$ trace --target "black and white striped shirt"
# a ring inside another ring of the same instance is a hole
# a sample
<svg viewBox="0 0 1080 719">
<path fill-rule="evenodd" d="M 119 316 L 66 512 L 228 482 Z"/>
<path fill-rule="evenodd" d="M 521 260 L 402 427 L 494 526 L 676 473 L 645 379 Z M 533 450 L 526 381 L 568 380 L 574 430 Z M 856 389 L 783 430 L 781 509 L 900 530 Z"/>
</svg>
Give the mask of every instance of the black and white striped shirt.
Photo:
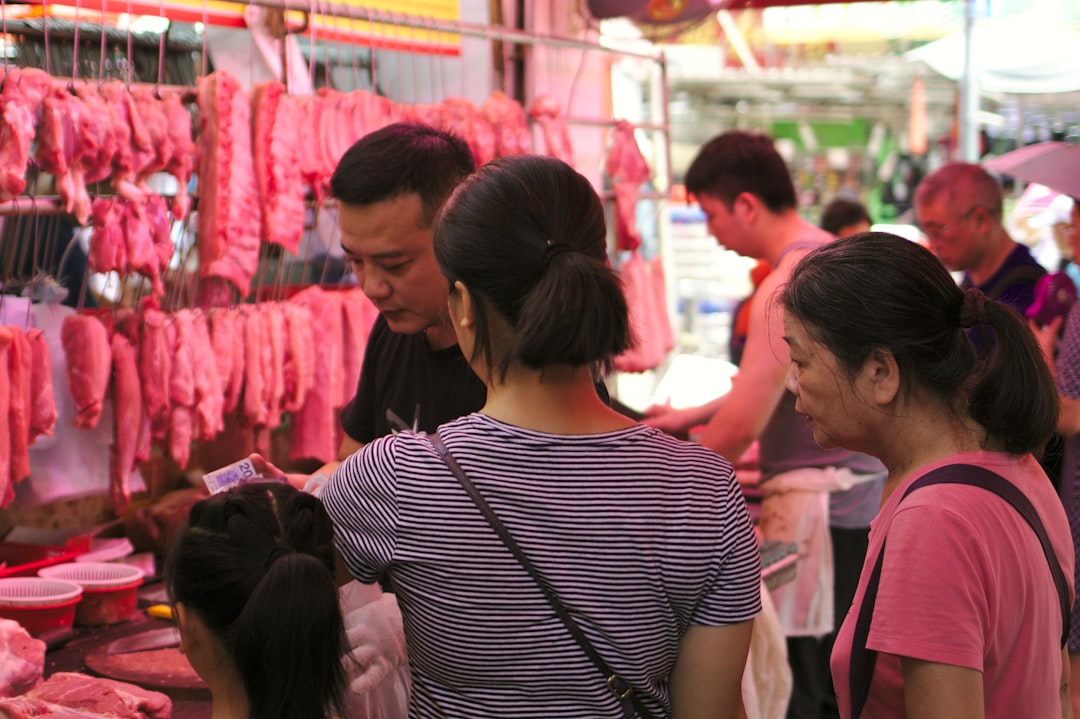
<svg viewBox="0 0 1080 719">
<path fill-rule="evenodd" d="M 760 611 L 760 562 L 746 507 L 729 463 L 706 448 L 679 441 L 644 425 L 598 435 L 554 435 L 517 428 L 476 413 L 442 426 L 439 435 L 542 576 L 552 586 L 600 655 L 634 687 L 655 716 L 670 716 L 667 682 L 676 660 L 680 639 L 690 624 L 723 625 L 749 620 Z M 621 717 L 620 707 L 599 673 L 567 631 L 529 575 L 510 554 L 424 435 L 404 433 L 377 439 L 344 462 L 324 489 L 323 499 L 335 524 L 337 545 L 353 575 L 367 583 L 387 574 L 401 606 L 413 674 L 412 717 Z"/>
</svg>

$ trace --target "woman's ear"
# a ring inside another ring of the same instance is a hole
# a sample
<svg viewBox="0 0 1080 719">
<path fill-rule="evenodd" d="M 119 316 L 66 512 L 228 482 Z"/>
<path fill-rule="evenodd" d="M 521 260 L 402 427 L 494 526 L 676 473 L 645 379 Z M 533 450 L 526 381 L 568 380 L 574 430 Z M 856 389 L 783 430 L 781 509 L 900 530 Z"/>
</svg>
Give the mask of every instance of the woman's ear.
<svg viewBox="0 0 1080 719">
<path fill-rule="evenodd" d="M 870 398 L 879 406 L 883 407 L 893 403 L 896 399 L 900 390 L 900 375 L 898 366 L 894 355 L 887 350 L 880 348 L 871 351 L 860 372 L 869 384 L 870 390 Z"/>
<path fill-rule="evenodd" d="M 180 653 L 185 654 L 199 644 L 201 638 L 200 633 L 203 629 L 203 625 L 196 615 L 192 612 L 182 603 L 178 602 L 173 608 L 181 638 L 179 649 Z"/>
<path fill-rule="evenodd" d="M 450 314 L 456 328 L 468 328 L 474 324 L 475 318 L 472 296 L 468 289 L 459 279 L 453 283 L 453 288 L 448 298 L 448 302 Z"/>
</svg>

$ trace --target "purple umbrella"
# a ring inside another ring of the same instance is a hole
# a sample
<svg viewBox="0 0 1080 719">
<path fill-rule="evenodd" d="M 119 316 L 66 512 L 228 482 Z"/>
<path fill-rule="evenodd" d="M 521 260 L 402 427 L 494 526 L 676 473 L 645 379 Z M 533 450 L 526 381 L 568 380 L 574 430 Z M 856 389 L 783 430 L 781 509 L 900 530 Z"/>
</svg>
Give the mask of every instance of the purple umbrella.
<svg viewBox="0 0 1080 719">
<path fill-rule="evenodd" d="M 1038 183 L 1058 192 L 1076 198 L 1080 198 L 1080 145 L 1061 142 L 1043 142 L 1023 147 L 984 161 L 982 165 L 989 170 L 1014 177 L 1027 182 Z"/>
</svg>

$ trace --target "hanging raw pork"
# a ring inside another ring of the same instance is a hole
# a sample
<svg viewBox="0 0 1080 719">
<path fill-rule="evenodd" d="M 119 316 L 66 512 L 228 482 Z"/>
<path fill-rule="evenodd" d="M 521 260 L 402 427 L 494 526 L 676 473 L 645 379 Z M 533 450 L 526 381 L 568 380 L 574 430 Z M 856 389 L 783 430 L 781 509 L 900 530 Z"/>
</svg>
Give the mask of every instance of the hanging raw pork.
<svg viewBox="0 0 1080 719">
<path fill-rule="evenodd" d="M 532 152 L 530 131 L 528 125 L 526 113 L 519 103 L 501 92 L 496 91 L 487 98 L 482 107 L 483 113 L 494 129 L 496 141 L 496 152 L 499 157 L 517 154 L 524 154 Z"/>
<path fill-rule="evenodd" d="M 534 100 L 529 109 L 529 115 L 537 121 L 544 137 L 548 155 L 555 157 L 573 166 L 573 155 L 567 126 L 562 114 L 562 109 L 558 102 L 548 95 L 538 95 Z"/>
<path fill-rule="evenodd" d="M 278 82 L 265 82 L 256 85 L 252 92 L 253 130 L 252 147 L 255 175 L 258 181 L 259 197 L 262 208 L 262 240 L 281 246 L 295 256 L 298 250 L 304 228 L 305 204 L 304 179 L 301 175 L 298 136 L 310 131 L 303 125 L 294 99 L 287 94 L 284 85 Z"/>
<path fill-rule="evenodd" d="M 635 336 L 635 344 L 615 359 L 615 367 L 620 372 L 640 372 L 655 368 L 663 362 L 667 353 L 674 345 L 674 338 L 667 309 L 666 290 L 659 256 L 652 261 L 646 262 L 637 250 L 619 266 L 629 311 L 630 326 Z"/>
<path fill-rule="evenodd" d="M 327 292 L 313 285 L 294 296 L 291 301 L 307 308 L 313 319 L 313 326 L 318 328 L 320 346 L 316 356 L 315 375 L 318 379 L 308 393 L 304 405 L 294 414 L 291 435 L 290 458 L 313 458 L 323 462 L 333 461 L 337 456 L 336 429 L 337 425 L 336 410 L 344 404 L 343 372 L 342 361 L 344 354 L 343 340 L 344 332 L 340 292 Z"/>
<path fill-rule="evenodd" d="M 616 239 L 618 250 L 635 250 L 641 245 L 641 237 L 636 224 L 635 211 L 640 187 L 650 176 L 649 167 L 636 142 L 633 126 L 624 120 L 618 120 L 616 124 L 605 162 L 605 170 L 613 186 L 616 212 Z"/>
<path fill-rule="evenodd" d="M 36 137 L 38 120 L 43 99 L 52 89 L 53 81 L 51 76 L 43 70 L 32 68 L 23 68 L 9 71 L 3 78 L 3 88 L 0 92 L 0 202 L 7 202 L 22 193 L 26 184 L 26 173 L 31 150 Z"/>
<path fill-rule="evenodd" d="M 32 366 L 30 387 L 32 400 L 30 430 L 30 440 L 31 444 L 40 435 L 51 436 L 57 417 L 57 411 L 53 384 L 51 356 L 44 333 L 39 329 L 31 329 L 26 333 L 31 349 Z"/>
<path fill-rule="evenodd" d="M 234 77 L 219 71 L 200 79 L 198 87 L 199 127 L 199 201 L 197 245 L 200 273 L 204 277 L 217 277 L 229 281 L 244 297 L 249 294 L 252 280 L 257 270 L 261 216 L 251 150 L 251 104 L 248 95 Z"/>
<path fill-rule="evenodd" d="M 112 507 L 117 516 L 122 515 L 130 500 L 129 478 L 136 465 L 136 457 L 144 415 L 142 388 L 138 373 L 136 349 L 124 334 L 116 332 L 111 339 L 114 434 L 110 450 L 110 469 L 109 494 Z"/>
<path fill-rule="evenodd" d="M 61 328 L 61 339 L 65 354 L 69 390 L 75 406 L 74 426 L 81 429 L 92 429 L 97 425 L 108 386 L 112 364 L 110 344 L 107 330 L 97 316 L 74 314 L 65 318 Z"/>
</svg>

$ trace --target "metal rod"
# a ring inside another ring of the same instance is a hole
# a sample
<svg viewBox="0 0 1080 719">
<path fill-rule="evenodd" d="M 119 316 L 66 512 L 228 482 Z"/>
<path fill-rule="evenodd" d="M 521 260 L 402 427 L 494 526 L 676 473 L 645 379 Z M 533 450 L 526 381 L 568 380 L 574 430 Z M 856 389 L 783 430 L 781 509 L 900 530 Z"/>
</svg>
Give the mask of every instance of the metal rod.
<svg viewBox="0 0 1080 719">
<path fill-rule="evenodd" d="M 568 124 L 581 126 L 600 127 L 613 127 L 617 125 L 618 120 L 614 119 L 571 117 L 564 117 L 563 120 Z M 660 131 L 664 132 L 668 129 L 664 124 L 650 123 L 633 123 L 634 128 L 647 131 Z"/>
<path fill-rule="evenodd" d="M 507 28 L 455 21 L 438 20 L 433 23 L 431 18 L 390 12 L 361 6 L 353 6 L 319 2 L 323 13 L 351 18 L 354 12 L 362 12 L 366 21 L 419 29 L 434 30 L 485 39 L 498 39 L 518 44 L 533 45 L 601 51 L 617 55 L 653 60 L 658 60 L 658 52 L 651 53 L 607 47 L 593 42 L 558 36 L 536 34 Z M 248 4 L 292 11 L 310 10 L 312 4 L 303 0 L 247 0 Z"/>
</svg>

